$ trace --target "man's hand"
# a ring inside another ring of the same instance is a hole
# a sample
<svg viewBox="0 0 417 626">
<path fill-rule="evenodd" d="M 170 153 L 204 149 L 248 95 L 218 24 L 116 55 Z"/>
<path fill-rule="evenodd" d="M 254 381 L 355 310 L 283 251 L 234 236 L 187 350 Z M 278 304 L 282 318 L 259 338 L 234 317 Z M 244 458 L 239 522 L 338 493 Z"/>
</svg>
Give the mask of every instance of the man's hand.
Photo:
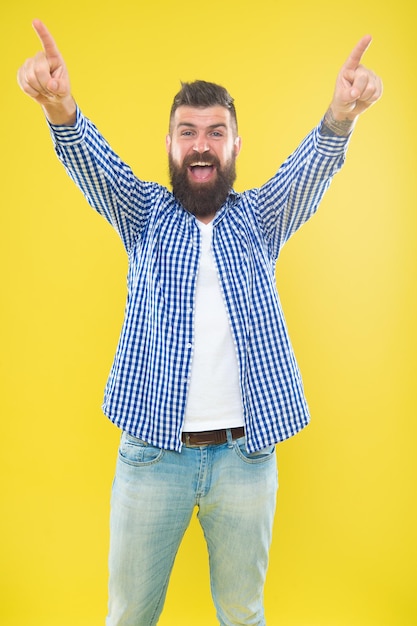
<svg viewBox="0 0 417 626">
<path fill-rule="evenodd" d="M 370 35 L 366 35 L 359 41 L 342 67 L 338 75 L 332 102 L 330 106 L 331 112 L 335 121 L 349 121 L 353 122 L 356 118 L 379 99 L 382 94 L 382 81 L 375 73 L 361 65 L 361 60 L 363 56 L 370 44 L 372 39 Z"/>
<path fill-rule="evenodd" d="M 27 60 L 19 70 L 17 78 L 19 85 L 23 91 L 41 105 L 47 117 L 51 123 L 58 124 L 71 125 L 75 122 L 76 110 L 76 104 L 71 94 L 69 76 L 63 59 L 51 35 L 45 25 L 39 20 L 33 20 L 33 26 L 42 44 L 43 50 Z"/>
</svg>

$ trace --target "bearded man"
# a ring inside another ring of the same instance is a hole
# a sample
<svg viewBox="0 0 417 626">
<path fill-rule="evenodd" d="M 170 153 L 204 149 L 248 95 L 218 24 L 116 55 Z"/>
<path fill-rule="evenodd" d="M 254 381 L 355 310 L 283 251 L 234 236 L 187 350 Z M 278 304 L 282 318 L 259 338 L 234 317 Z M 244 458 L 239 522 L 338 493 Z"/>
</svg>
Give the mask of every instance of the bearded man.
<svg viewBox="0 0 417 626">
<path fill-rule="evenodd" d="M 236 158 L 240 150 L 241 142 L 237 132 L 237 119 L 233 100 L 223 87 L 203 81 L 196 81 L 191 84 L 183 84 L 181 90 L 174 99 L 170 116 L 170 133 L 167 137 L 167 148 L 169 159 L 169 168 L 173 193 L 181 205 L 203 222 L 211 221 L 228 197 L 236 178 Z"/>
<path fill-rule="evenodd" d="M 298 433 L 310 420 L 299 372 L 281 310 L 274 277 L 275 262 L 284 243 L 315 212 L 335 173 L 342 167 L 351 131 L 358 116 L 381 97 L 382 81 L 359 63 L 371 39 L 366 35 L 353 50 L 338 75 L 333 99 L 324 117 L 265 185 L 239 194 L 234 191 L 235 161 L 241 146 L 233 100 L 223 87 L 202 81 L 184 84 L 172 103 L 167 147 L 173 192 L 158 184 L 140 180 L 109 146 L 92 123 L 85 118 L 72 97 L 66 66 L 47 28 L 37 19 L 34 24 L 44 50 L 24 63 L 17 76 L 21 88 L 44 108 L 58 156 L 91 205 L 116 228 L 129 255 L 128 298 L 123 328 L 105 392 L 103 411 L 122 431 L 112 495 L 108 626 L 154 626 L 159 620 L 175 555 L 196 506 L 207 544 L 213 597 L 220 626 L 264 625 L 263 591 L 271 539 L 277 488 L 276 444 Z"/>
</svg>

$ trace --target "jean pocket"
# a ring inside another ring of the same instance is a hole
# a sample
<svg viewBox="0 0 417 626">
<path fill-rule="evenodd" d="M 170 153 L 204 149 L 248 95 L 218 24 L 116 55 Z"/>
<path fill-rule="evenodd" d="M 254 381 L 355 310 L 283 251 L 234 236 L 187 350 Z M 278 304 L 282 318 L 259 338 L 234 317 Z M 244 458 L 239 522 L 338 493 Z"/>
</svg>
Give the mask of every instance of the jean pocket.
<svg viewBox="0 0 417 626">
<path fill-rule="evenodd" d="M 274 458 L 275 454 L 275 445 L 272 445 L 255 452 L 249 453 L 246 448 L 244 439 L 234 441 L 234 448 L 238 456 L 243 460 L 248 463 L 252 463 L 256 464 L 266 462 L 269 460 Z"/>
<path fill-rule="evenodd" d="M 162 449 L 154 446 L 125 432 L 122 435 L 119 450 L 119 458 L 124 462 L 132 466 L 150 465 L 156 463 L 162 459 L 165 451 Z"/>
</svg>

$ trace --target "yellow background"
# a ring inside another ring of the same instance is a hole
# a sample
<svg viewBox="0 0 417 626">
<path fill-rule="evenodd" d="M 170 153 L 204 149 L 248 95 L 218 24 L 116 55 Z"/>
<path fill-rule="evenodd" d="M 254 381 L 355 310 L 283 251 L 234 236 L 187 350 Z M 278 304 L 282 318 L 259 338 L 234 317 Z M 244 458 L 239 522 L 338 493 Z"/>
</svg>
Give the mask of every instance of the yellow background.
<svg viewBox="0 0 417 626">
<path fill-rule="evenodd" d="M 101 413 L 102 394 L 119 333 L 124 308 L 126 258 L 117 234 L 90 209 L 56 160 L 41 112 L 16 86 L 16 68 L 39 48 L 30 20 L 39 16 L 51 29 L 69 65 L 74 93 L 84 112 L 93 119 L 113 146 L 142 178 L 168 183 L 164 139 L 170 102 L 181 81 L 201 78 L 226 84 L 236 101 L 244 147 L 238 161 L 237 190 L 258 185 L 267 179 L 323 114 L 332 95 L 336 73 L 357 40 L 368 31 L 375 37 L 364 61 L 384 78 L 385 98 L 359 120 L 344 170 L 336 177 L 318 215 L 288 243 L 277 267 L 277 279 L 293 342 L 303 375 L 314 422 L 300 436 L 279 446 L 280 489 L 270 568 L 266 588 L 266 608 L 269 626 L 412 626 L 417 624 L 416 545 L 416 157 L 416 14 L 410 0 L 356 0 L 340 5 L 331 1 L 217 0 L 202 3 L 189 0 L 87 1 L 3 0 L 0 12 L 1 96 L 1 408 L 0 623 L 4 626 L 97 626 L 105 623 L 109 498 L 119 434 Z M 206 554 L 198 523 L 193 522 L 178 556 L 160 626 L 208 626 L 216 623 L 209 593 Z"/>
</svg>

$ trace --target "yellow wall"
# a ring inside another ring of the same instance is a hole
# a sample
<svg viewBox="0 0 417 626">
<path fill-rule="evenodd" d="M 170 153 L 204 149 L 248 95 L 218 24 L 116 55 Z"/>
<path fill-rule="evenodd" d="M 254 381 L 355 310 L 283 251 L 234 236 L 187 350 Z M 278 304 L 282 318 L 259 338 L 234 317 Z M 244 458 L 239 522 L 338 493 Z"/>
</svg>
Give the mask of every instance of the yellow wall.
<svg viewBox="0 0 417 626">
<path fill-rule="evenodd" d="M 320 118 L 330 100 L 337 71 L 356 41 L 368 31 L 375 37 L 365 62 L 384 77 L 385 98 L 361 119 L 351 144 L 347 166 L 334 182 L 317 216 L 294 237 L 283 253 L 276 274 L 313 416 L 311 427 L 279 448 L 280 482 L 278 513 L 265 596 L 270 626 L 411 626 L 417 624 L 416 587 L 416 408 L 415 387 L 416 323 L 416 15 L 409 0 L 356 0 L 340 5 L 332 1 L 218 0 L 200 3 L 189 0 L 79 1 L 65 4 L 44 0 L 3 1 L 0 11 L 2 80 L 1 115 L 1 408 L 0 623 L 5 626 L 97 626 L 105 623 L 109 497 L 119 433 L 100 412 L 102 392 L 114 352 L 124 309 L 126 260 L 116 233 L 90 209 L 56 161 L 40 109 L 20 92 L 14 79 L 18 65 L 39 48 L 30 20 L 41 17 L 54 34 L 70 68 L 74 93 L 82 108 L 141 177 L 167 183 L 164 142 L 169 104 L 181 81 L 201 78 L 224 83 L 236 98 L 244 147 L 238 162 L 238 190 L 264 182 Z M 216 624 L 209 594 L 205 550 L 198 525 L 193 523 L 178 558 L 161 626 Z"/>
</svg>

